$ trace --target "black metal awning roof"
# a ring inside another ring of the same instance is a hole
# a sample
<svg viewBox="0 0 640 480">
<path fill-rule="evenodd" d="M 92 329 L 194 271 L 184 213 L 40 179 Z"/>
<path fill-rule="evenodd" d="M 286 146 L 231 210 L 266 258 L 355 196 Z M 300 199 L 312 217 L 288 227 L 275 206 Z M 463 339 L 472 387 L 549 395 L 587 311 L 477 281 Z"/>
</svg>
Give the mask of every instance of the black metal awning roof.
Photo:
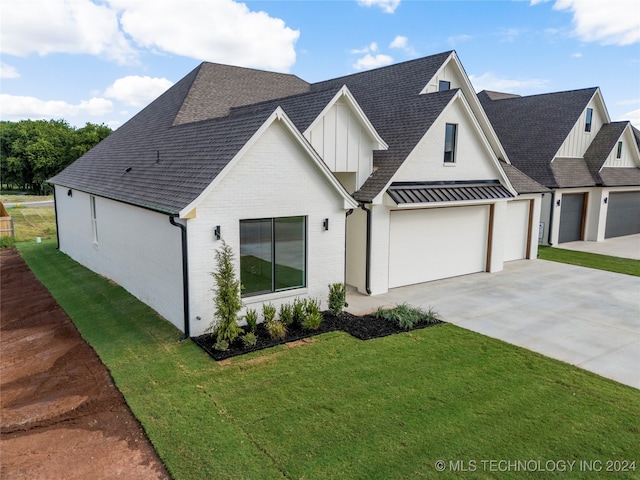
<svg viewBox="0 0 640 480">
<path fill-rule="evenodd" d="M 499 181 L 489 181 L 468 181 L 446 182 L 398 182 L 392 183 L 387 192 L 396 204 L 429 203 L 436 203 L 502 199 L 514 197 Z"/>
</svg>

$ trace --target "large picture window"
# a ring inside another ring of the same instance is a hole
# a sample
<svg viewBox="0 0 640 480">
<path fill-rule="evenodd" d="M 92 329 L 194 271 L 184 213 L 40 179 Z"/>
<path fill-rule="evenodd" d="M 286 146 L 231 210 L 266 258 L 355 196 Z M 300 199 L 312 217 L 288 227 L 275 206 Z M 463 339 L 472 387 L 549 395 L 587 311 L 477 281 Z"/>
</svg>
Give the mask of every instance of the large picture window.
<svg viewBox="0 0 640 480">
<path fill-rule="evenodd" d="M 298 288 L 306 286 L 306 217 L 282 217 L 278 218 L 247 220 L 240 221 L 240 279 L 243 286 L 243 295 L 252 295 Z"/>
</svg>

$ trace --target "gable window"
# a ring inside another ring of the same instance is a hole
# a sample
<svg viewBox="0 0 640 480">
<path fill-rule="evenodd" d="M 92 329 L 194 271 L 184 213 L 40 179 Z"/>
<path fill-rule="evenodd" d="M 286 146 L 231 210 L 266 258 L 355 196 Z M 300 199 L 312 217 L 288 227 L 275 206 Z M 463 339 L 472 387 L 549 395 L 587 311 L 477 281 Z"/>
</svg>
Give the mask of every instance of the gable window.
<svg viewBox="0 0 640 480">
<path fill-rule="evenodd" d="M 451 86 L 451 83 L 448 81 L 440 80 L 438 86 L 438 91 L 445 91 L 450 90 Z"/>
<path fill-rule="evenodd" d="M 592 127 L 592 123 L 593 109 L 591 108 L 587 108 L 586 112 L 585 131 L 586 132 L 591 132 Z"/>
<path fill-rule="evenodd" d="M 96 208 L 96 201 L 95 196 L 90 196 L 91 221 L 92 225 L 93 240 L 94 244 L 98 244 L 98 228 Z"/>
<path fill-rule="evenodd" d="M 240 279 L 243 286 L 243 295 L 252 295 L 286 290 L 306 286 L 306 217 L 298 216 L 296 217 L 287 217 L 244 220 L 240 221 Z"/>
<path fill-rule="evenodd" d="M 457 126 L 456 124 L 446 124 L 445 137 L 444 163 L 455 163 L 456 159 L 456 148 Z"/>
<path fill-rule="evenodd" d="M 619 159 L 621 158 L 622 154 L 623 142 L 621 141 L 619 141 L 617 145 L 617 149 L 616 158 Z"/>
</svg>

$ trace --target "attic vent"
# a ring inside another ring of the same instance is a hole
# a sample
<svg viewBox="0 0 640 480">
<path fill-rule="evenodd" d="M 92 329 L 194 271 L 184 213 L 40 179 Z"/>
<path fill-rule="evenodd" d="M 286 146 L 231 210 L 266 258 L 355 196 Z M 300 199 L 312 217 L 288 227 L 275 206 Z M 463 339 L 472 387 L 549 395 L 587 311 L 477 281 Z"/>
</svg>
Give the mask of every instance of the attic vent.
<svg viewBox="0 0 640 480">
<path fill-rule="evenodd" d="M 128 167 L 126 168 L 125 168 L 124 172 L 127 173 L 129 173 L 132 169 L 132 167 Z"/>
</svg>

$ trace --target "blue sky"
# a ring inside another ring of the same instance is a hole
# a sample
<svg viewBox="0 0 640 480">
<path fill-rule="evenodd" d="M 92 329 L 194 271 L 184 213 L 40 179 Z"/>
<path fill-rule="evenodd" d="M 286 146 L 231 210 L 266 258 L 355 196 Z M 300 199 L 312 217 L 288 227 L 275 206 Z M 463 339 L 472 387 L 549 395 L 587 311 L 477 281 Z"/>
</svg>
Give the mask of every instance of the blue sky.
<svg viewBox="0 0 640 480">
<path fill-rule="evenodd" d="M 431 0 L 258 0 L 241 3 L 231 0 L 0 0 L 0 120 L 63 118 L 78 128 L 88 122 L 118 127 L 204 60 L 289 73 L 313 82 L 455 49 L 476 90 L 488 89 L 526 95 L 600 86 L 612 120 L 628 119 L 640 128 L 640 0 L 435 1 Z"/>
</svg>

